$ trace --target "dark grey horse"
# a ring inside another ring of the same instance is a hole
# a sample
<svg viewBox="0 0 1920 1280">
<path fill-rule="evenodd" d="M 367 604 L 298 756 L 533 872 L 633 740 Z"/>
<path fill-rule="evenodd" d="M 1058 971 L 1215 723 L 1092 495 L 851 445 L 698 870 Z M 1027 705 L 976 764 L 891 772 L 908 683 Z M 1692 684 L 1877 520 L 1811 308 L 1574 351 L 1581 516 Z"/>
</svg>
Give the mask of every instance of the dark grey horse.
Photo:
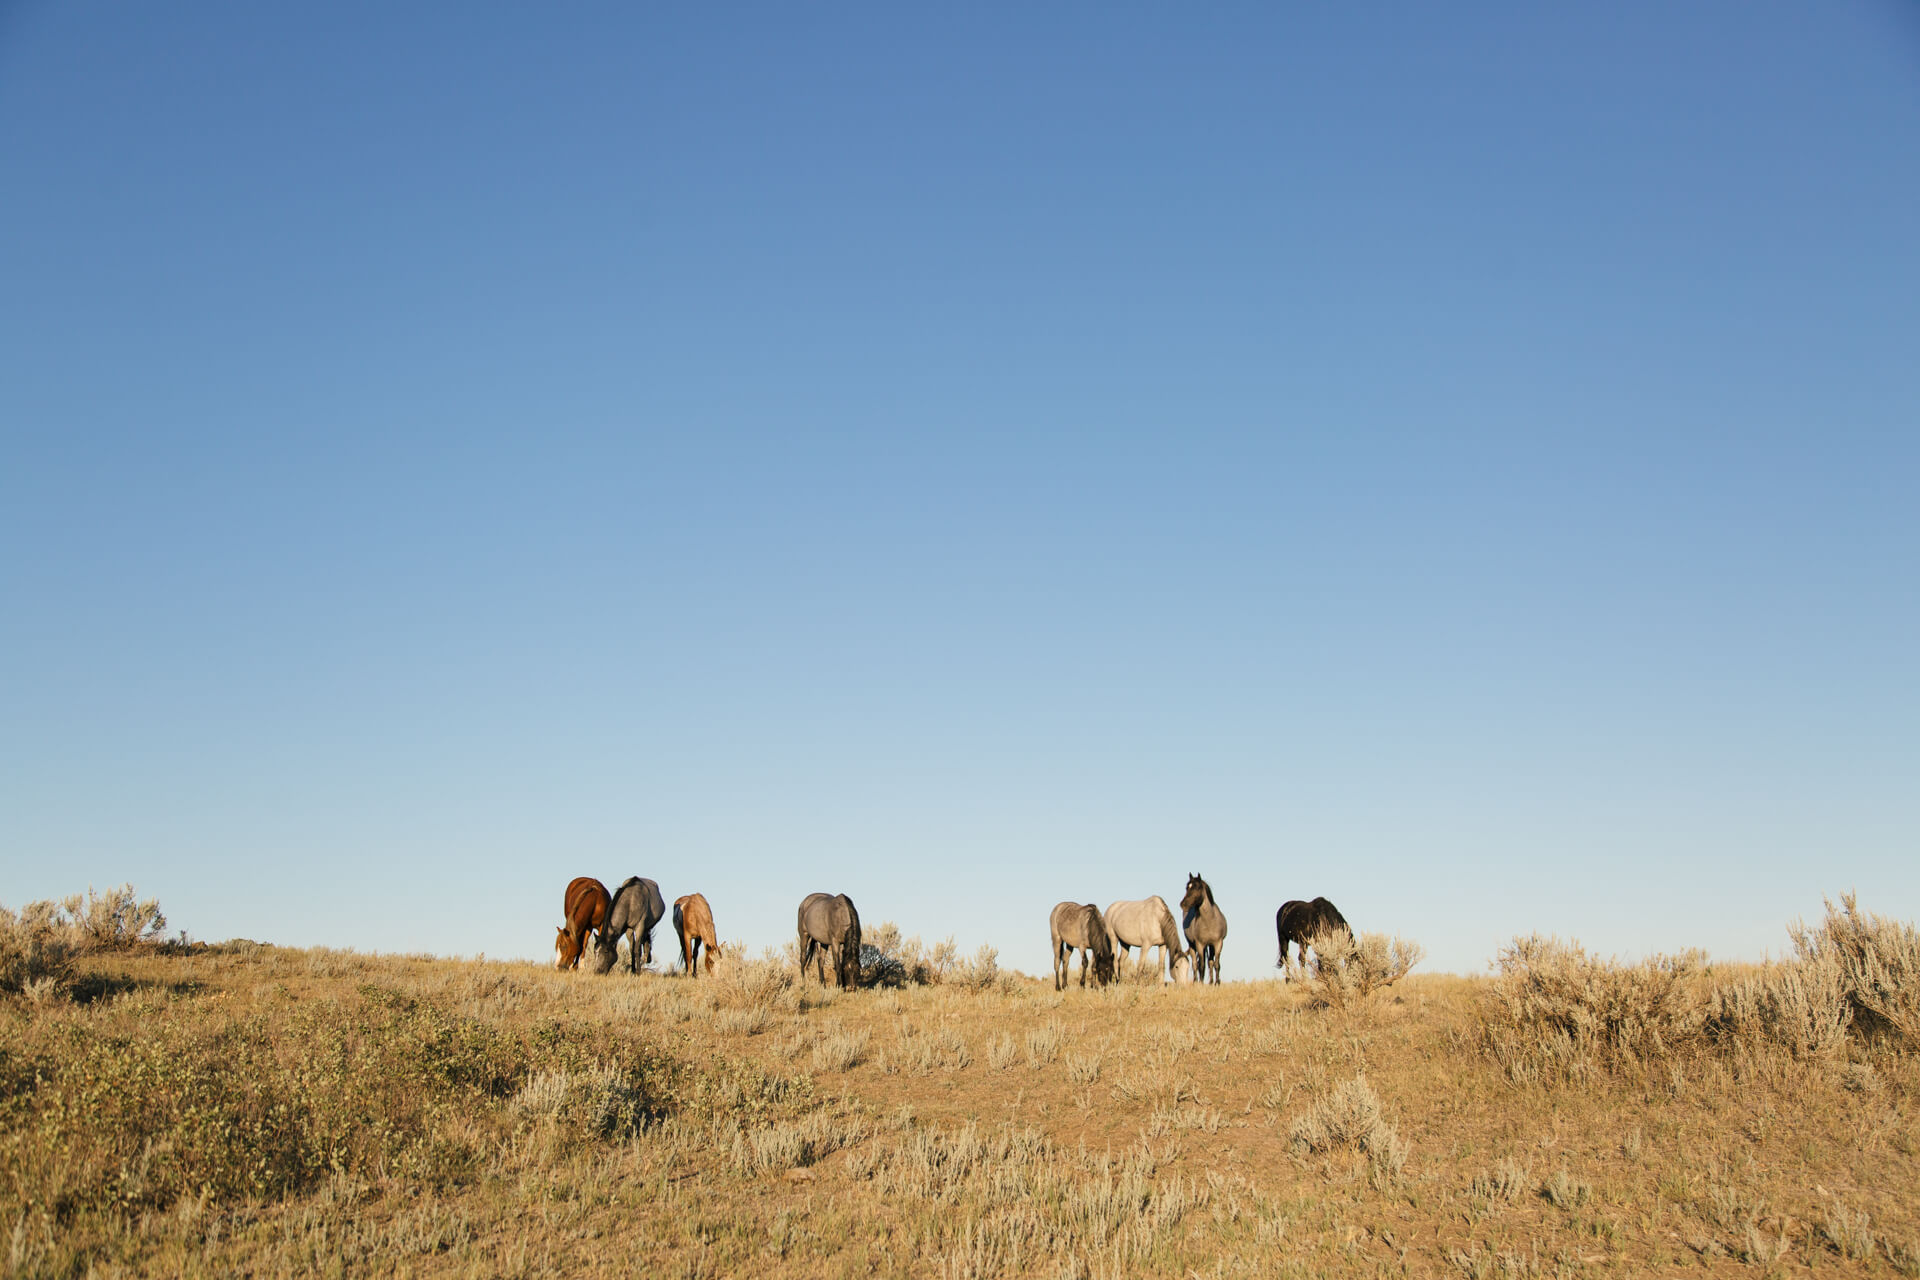
<svg viewBox="0 0 1920 1280">
<path fill-rule="evenodd" d="M 826 966 L 830 958 L 838 987 L 846 989 L 858 986 L 860 973 L 861 927 L 857 910 L 852 900 L 845 894 L 812 893 L 802 901 L 797 914 L 797 928 L 800 950 L 800 973 L 804 979 L 810 964 L 818 958 L 820 983 L 826 985 Z"/>
<path fill-rule="evenodd" d="M 1276 927 L 1279 949 L 1277 967 L 1287 968 L 1290 943 L 1297 946 L 1299 963 L 1304 964 L 1307 950 L 1316 938 L 1337 929 L 1351 930 L 1346 920 L 1334 904 L 1324 897 L 1317 897 L 1310 901 L 1292 900 L 1283 904 L 1276 913 Z"/>
<path fill-rule="evenodd" d="M 1195 963 L 1196 977 L 1202 981 L 1220 982 L 1220 957 L 1227 931 L 1227 921 L 1214 900 L 1211 888 L 1196 872 L 1190 876 L 1180 905 L 1187 939 Z"/>
<path fill-rule="evenodd" d="M 643 965 L 650 963 L 652 931 L 667 912 L 658 884 L 650 878 L 630 877 L 613 894 L 612 903 L 596 944 L 594 972 L 604 974 L 616 964 L 618 943 L 623 933 L 629 937 L 629 973 L 639 973 Z"/>
<path fill-rule="evenodd" d="M 1081 951 L 1080 985 L 1085 987 L 1090 967 L 1097 986 L 1107 984 L 1115 979 L 1114 950 L 1106 922 L 1093 903 L 1060 902 L 1050 913 L 1050 935 L 1057 990 L 1065 990 L 1073 950 Z"/>
</svg>

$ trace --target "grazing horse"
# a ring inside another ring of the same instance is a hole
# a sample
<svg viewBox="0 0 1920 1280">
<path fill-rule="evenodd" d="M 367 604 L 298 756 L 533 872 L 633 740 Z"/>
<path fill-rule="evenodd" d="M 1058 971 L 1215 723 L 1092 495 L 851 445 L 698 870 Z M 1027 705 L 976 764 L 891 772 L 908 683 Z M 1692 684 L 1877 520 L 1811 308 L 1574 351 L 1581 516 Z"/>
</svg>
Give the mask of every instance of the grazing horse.
<svg viewBox="0 0 1920 1280">
<path fill-rule="evenodd" d="M 1166 981 L 1175 981 L 1175 964 L 1185 953 L 1172 913 L 1163 899 L 1156 895 L 1144 900 L 1114 902 L 1106 909 L 1105 920 L 1117 964 L 1131 959 L 1130 948 L 1139 947 L 1144 960 L 1152 948 L 1160 947 L 1167 970 Z"/>
<path fill-rule="evenodd" d="M 857 910 L 852 900 L 845 894 L 831 896 L 823 893 L 813 893 L 803 900 L 796 915 L 800 952 L 800 972 L 803 979 L 810 965 L 818 956 L 820 984 L 826 985 L 826 963 L 831 960 L 837 985 L 842 989 L 857 987 L 860 974 L 861 926 Z"/>
<path fill-rule="evenodd" d="M 590 932 L 599 930 L 604 926 L 611 902 L 609 893 L 603 883 L 593 877 L 579 877 L 570 882 L 565 894 L 563 910 L 566 925 L 558 930 L 554 955 L 556 970 L 576 968 Z"/>
<path fill-rule="evenodd" d="M 1220 957 L 1227 931 L 1227 921 L 1215 902 L 1210 886 L 1197 873 L 1190 875 L 1181 903 L 1187 940 L 1201 981 L 1220 982 Z"/>
<path fill-rule="evenodd" d="M 716 957 L 722 954 L 709 906 L 703 895 L 695 893 L 676 899 L 673 908 L 674 929 L 679 941 L 685 976 L 697 977 L 700 948 L 705 945 L 707 973 L 712 974 Z"/>
<path fill-rule="evenodd" d="M 629 973 L 638 974 L 644 964 L 650 963 L 652 930 L 665 915 L 665 905 L 657 883 L 649 878 L 629 877 L 614 893 L 596 948 L 595 972 L 603 974 L 612 969 L 617 960 L 617 947 L 622 934 L 629 936 Z"/>
<path fill-rule="evenodd" d="M 1095 905 L 1060 902 L 1050 913 L 1050 935 L 1057 990 L 1065 990 L 1073 950 L 1081 950 L 1080 986 L 1085 987 L 1090 966 L 1097 986 L 1104 985 L 1115 979 L 1114 951 L 1106 923 Z"/>
<path fill-rule="evenodd" d="M 1277 966 L 1285 970 L 1288 964 L 1289 944 L 1297 945 L 1299 963 L 1304 964 L 1307 950 L 1320 935 L 1339 929 L 1351 931 L 1347 921 L 1334 904 L 1324 897 L 1317 897 L 1309 902 L 1294 899 L 1283 904 L 1276 913 L 1276 928 L 1279 946 Z"/>
</svg>

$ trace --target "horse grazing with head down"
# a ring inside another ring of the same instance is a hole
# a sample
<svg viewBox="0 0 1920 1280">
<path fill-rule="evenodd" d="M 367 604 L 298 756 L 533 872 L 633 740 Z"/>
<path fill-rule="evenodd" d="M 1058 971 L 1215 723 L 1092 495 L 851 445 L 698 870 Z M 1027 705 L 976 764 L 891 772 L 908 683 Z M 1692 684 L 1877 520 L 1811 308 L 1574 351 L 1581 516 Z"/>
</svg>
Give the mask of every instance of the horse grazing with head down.
<svg viewBox="0 0 1920 1280">
<path fill-rule="evenodd" d="M 1116 901 L 1107 908 L 1105 920 L 1117 965 L 1130 958 L 1130 948 L 1139 947 L 1145 960 L 1152 948 L 1160 947 L 1167 972 L 1164 981 L 1179 981 L 1176 969 L 1179 961 L 1185 954 L 1172 913 L 1163 899 L 1156 895 L 1144 900 Z"/>
<path fill-rule="evenodd" d="M 697 977 L 700 948 L 706 947 L 706 966 L 709 976 L 713 971 L 716 957 L 722 954 L 708 903 L 702 894 L 695 893 L 677 898 L 673 906 L 673 923 L 680 947 L 684 974 L 689 977 Z"/>
<path fill-rule="evenodd" d="M 603 974 L 612 969 L 617 960 L 618 943 L 623 933 L 629 937 L 629 973 L 638 974 L 643 966 L 651 962 L 652 930 L 665 915 L 665 904 L 656 881 L 647 878 L 629 877 L 613 895 L 596 948 L 594 972 Z"/>
<path fill-rule="evenodd" d="M 556 969 L 576 968 L 590 932 L 599 930 L 604 926 L 612 899 L 603 883 L 593 877 L 579 877 L 570 882 L 565 894 L 563 912 L 566 924 L 557 931 L 554 956 Z"/>
<path fill-rule="evenodd" d="M 1187 940 L 1195 960 L 1198 977 L 1202 981 L 1220 982 L 1220 957 L 1227 931 L 1226 919 L 1215 902 L 1211 888 L 1198 874 L 1190 875 L 1181 905 Z"/>
<path fill-rule="evenodd" d="M 838 987 L 842 989 L 857 987 L 860 979 L 861 927 L 858 913 L 852 900 L 846 894 L 832 895 L 814 893 L 805 898 L 798 909 L 797 918 L 801 977 L 805 976 L 810 964 L 818 959 L 820 984 L 826 985 L 826 966 L 830 957 Z"/>
<path fill-rule="evenodd" d="M 1283 904 L 1276 913 L 1276 927 L 1279 949 L 1277 967 L 1287 968 L 1290 944 L 1298 946 L 1298 962 L 1304 965 L 1307 950 L 1321 935 L 1340 930 L 1352 931 L 1347 921 L 1334 904 L 1324 897 L 1317 897 L 1310 901 L 1292 900 Z"/>
<path fill-rule="evenodd" d="M 1074 950 L 1081 951 L 1080 985 L 1084 987 L 1091 967 L 1096 986 L 1105 985 L 1115 979 L 1114 950 L 1106 922 L 1093 903 L 1060 902 L 1050 913 L 1050 935 L 1057 990 L 1064 990 Z"/>
</svg>

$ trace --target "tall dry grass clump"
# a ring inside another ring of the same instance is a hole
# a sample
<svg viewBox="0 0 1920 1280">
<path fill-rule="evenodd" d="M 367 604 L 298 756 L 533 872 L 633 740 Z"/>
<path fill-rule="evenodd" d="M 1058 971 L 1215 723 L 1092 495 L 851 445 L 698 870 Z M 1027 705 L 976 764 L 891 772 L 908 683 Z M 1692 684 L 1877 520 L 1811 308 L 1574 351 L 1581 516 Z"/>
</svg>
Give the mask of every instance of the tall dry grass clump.
<svg viewBox="0 0 1920 1280">
<path fill-rule="evenodd" d="M 1825 901 L 1826 917 L 1815 929 L 1799 923 L 1790 931 L 1802 965 L 1810 968 L 1832 966 L 1853 1014 L 1853 1024 L 1865 1034 L 1897 1041 L 1905 1048 L 1920 1046 L 1920 933 L 1910 924 L 1859 911 L 1855 893 L 1846 893 L 1837 911 L 1831 901 Z"/>
<path fill-rule="evenodd" d="M 1663 1060 L 1700 1038 L 1707 1013 L 1701 952 L 1654 956 L 1633 965 L 1588 954 L 1579 944 L 1535 935 L 1517 938 L 1497 956 L 1498 973 L 1482 1002 L 1483 1044 L 1514 1082 L 1584 1080 L 1597 1071 L 1616 1071 Z"/>
<path fill-rule="evenodd" d="M 1402 979 L 1425 956 L 1421 945 L 1400 937 L 1376 933 L 1364 933 L 1357 938 L 1348 930 L 1336 929 L 1311 939 L 1314 958 L 1307 968 L 1308 987 L 1317 1003 L 1344 1010 Z"/>
</svg>

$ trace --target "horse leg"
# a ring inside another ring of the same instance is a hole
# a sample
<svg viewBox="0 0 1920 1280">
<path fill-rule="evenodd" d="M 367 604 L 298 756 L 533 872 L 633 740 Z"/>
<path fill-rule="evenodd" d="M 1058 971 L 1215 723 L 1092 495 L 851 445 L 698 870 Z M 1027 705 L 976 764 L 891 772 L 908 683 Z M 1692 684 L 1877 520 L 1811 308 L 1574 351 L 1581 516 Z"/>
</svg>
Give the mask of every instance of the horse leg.
<svg viewBox="0 0 1920 1280">
<path fill-rule="evenodd" d="M 696 937 L 691 943 L 690 959 L 685 960 L 688 977 L 698 977 L 698 961 L 702 943 L 700 939 Z"/>
<path fill-rule="evenodd" d="M 1212 950 L 1212 965 L 1213 983 L 1218 984 L 1221 980 L 1220 974 L 1221 956 L 1224 945 L 1224 939 L 1213 944 Z"/>
</svg>

